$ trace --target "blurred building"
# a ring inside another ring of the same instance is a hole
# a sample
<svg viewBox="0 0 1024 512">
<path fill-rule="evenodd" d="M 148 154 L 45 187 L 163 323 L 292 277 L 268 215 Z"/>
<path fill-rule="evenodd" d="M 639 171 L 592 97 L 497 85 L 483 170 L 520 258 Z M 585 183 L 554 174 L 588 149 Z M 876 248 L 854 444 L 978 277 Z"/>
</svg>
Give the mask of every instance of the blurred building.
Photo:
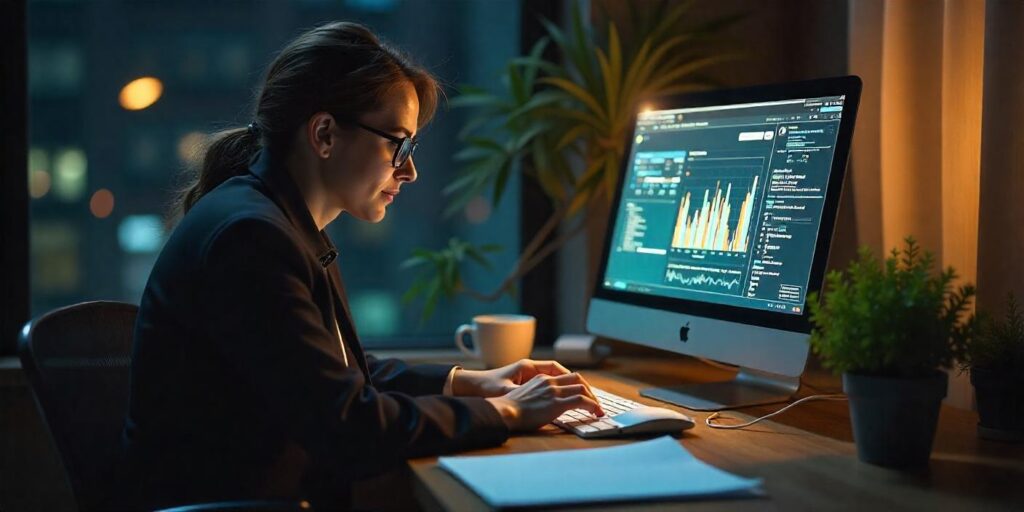
<svg viewBox="0 0 1024 512">
<path fill-rule="evenodd" d="M 519 4 L 513 0 L 429 0 L 180 1 L 172 2 L 117 0 L 74 1 L 38 0 L 28 4 L 30 120 L 31 272 L 31 315 L 72 303 L 103 298 L 138 303 L 150 270 L 169 232 L 165 219 L 176 189 L 185 182 L 183 171 L 196 157 L 195 148 L 209 132 L 248 124 L 254 92 L 275 51 L 300 32 L 325 21 L 342 20 L 360 21 L 408 52 L 442 79 L 451 95 L 455 85 L 470 84 L 497 89 L 500 70 L 520 50 Z M 482 197 L 465 212 L 452 218 L 442 218 L 445 198 L 440 191 L 460 170 L 451 157 L 458 149 L 457 133 L 467 113 L 441 108 L 434 122 L 423 133 L 416 159 L 420 179 L 390 208 L 386 221 L 372 226 L 344 216 L 328 228 L 339 249 L 354 316 L 368 346 L 448 345 L 453 327 L 480 312 L 513 312 L 518 304 L 508 296 L 496 304 L 481 304 L 465 297 L 441 304 L 431 319 L 421 323 L 419 304 L 402 305 L 401 296 L 414 278 L 414 272 L 397 269 L 415 247 L 439 248 L 452 236 L 508 248 L 495 259 L 495 268 L 510 268 L 519 244 L 519 203 L 515 184 L 497 209 Z M 497 284 L 501 277 L 481 271 L 466 277 L 483 289 Z"/>
</svg>

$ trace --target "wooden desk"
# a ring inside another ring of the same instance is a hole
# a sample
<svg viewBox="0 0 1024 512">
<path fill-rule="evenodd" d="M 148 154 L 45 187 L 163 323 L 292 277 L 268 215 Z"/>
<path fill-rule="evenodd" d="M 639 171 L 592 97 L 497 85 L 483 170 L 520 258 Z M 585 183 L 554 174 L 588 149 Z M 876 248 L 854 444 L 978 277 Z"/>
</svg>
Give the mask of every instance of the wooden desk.
<svg viewBox="0 0 1024 512">
<path fill-rule="evenodd" d="M 846 402 L 809 402 L 745 430 L 713 430 L 702 423 L 708 414 L 679 409 L 699 422 L 695 428 L 683 434 L 679 441 L 695 456 L 715 466 L 743 476 L 762 478 L 768 497 L 761 499 L 652 504 L 638 503 L 596 507 L 605 510 L 847 510 L 1024 510 L 1024 445 L 991 442 L 976 438 L 976 413 L 943 406 L 931 462 L 927 469 L 910 473 L 879 468 L 856 460 Z M 643 403 L 672 407 L 640 396 L 636 389 L 656 385 L 726 379 L 730 374 L 691 359 L 670 357 L 654 359 L 620 358 L 600 370 L 582 372 L 592 385 Z M 409 461 L 418 502 L 427 510 L 487 510 L 485 502 L 436 465 L 436 457 Z M 630 442 L 626 440 L 584 440 L 550 425 L 536 433 L 514 436 L 502 447 L 478 451 L 471 454 L 503 454 L 562 449 L 592 448 Z M 838 378 L 813 371 L 804 377 L 806 383 L 799 396 L 838 391 Z M 780 406 L 762 406 L 725 414 L 731 417 L 747 419 L 776 410 Z"/>
</svg>

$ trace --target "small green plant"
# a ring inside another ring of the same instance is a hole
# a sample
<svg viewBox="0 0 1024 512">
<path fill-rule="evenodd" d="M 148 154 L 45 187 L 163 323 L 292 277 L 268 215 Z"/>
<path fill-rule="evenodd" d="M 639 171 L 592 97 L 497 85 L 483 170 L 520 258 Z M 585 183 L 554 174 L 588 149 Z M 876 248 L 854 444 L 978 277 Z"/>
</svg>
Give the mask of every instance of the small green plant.
<svg viewBox="0 0 1024 512">
<path fill-rule="evenodd" d="M 973 338 L 967 348 L 965 355 L 960 361 L 960 371 L 967 371 L 973 368 L 984 369 L 1004 373 L 1024 371 L 1024 313 L 1012 292 L 1008 297 L 1005 316 L 1001 319 L 986 315 L 981 315 Z"/>
<path fill-rule="evenodd" d="M 922 250 L 913 238 L 908 237 L 902 250 L 893 249 L 889 257 L 881 262 L 868 248 L 862 248 L 857 259 L 844 271 L 832 271 L 826 277 L 824 300 L 820 302 L 817 292 L 808 296 L 812 325 L 811 346 L 822 357 L 825 366 L 838 373 L 848 372 L 893 377 L 912 377 L 927 376 L 939 368 L 948 368 L 964 355 L 976 324 L 974 315 L 968 310 L 976 289 L 969 283 L 953 288 L 957 275 L 952 267 L 936 274 L 934 257 L 930 252 Z"/>
</svg>

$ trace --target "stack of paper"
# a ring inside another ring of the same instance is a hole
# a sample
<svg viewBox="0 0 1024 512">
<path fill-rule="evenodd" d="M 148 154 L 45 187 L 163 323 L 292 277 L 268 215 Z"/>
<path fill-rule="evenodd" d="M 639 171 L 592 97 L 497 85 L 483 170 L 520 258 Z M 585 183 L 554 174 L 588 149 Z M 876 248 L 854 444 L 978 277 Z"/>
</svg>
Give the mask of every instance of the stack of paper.
<svg viewBox="0 0 1024 512">
<path fill-rule="evenodd" d="M 493 507 L 515 507 L 596 502 L 684 499 L 752 495 L 759 493 L 760 480 L 741 478 L 708 465 L 697 459 L 672 438 L 667 436 L 656 439 L 604 448 L 571 450 L 492 456 L 441 457 L 439 466 L 452 473 Z"/>
</svg>

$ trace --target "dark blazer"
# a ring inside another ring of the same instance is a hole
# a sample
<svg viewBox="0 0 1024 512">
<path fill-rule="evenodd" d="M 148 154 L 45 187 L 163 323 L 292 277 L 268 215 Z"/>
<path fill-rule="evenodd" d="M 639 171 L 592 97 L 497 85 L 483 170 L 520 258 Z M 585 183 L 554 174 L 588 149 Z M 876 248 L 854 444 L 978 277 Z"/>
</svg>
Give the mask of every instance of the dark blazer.
<svg viewBox="0 0 1024 512">
<path fill-rule="evenodd" d="M 198 201 L 174 230 L 156 262 L 144 292 L 135 329 L 129 410 L 125 425 L 124 491 L 144 507 L 244 498 L 308 499 L 321 508 L 346 507 L 351 482 L 395 467 L 407 458 L 496 445 L 506 441 L 508 432 L 499 414 L 482 398 L 440 396 L 451 366 L 428 365 L 408 366 L 398 360 L 377 360 L 364 354 L 350 315 L 333 245 L 325 233 L 318 230 L 293 179 L 269 153 L 262 151 L 247 174 L 229 179 Z M 345 356 L 335 331 L 336 318 L 344 340 Z"/>
</svg>

